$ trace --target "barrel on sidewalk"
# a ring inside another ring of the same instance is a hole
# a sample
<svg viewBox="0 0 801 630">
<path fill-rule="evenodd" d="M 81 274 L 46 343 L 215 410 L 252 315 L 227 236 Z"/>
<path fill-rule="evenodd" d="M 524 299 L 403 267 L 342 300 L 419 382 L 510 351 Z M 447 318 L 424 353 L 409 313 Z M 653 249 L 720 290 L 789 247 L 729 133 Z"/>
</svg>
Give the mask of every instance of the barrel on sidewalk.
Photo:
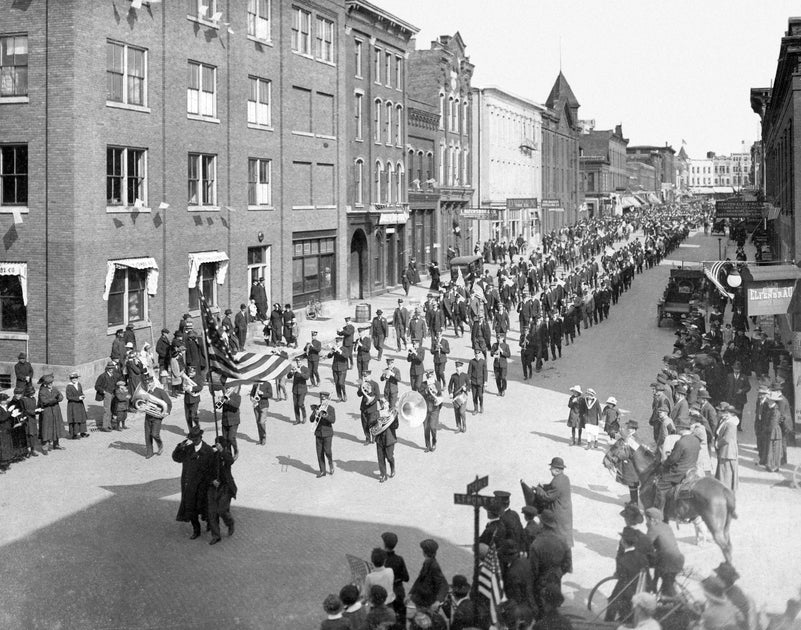
<svg viewBox="0 0 801 630">
<path fill-rule="evenodd" d="M 355 321 L 358 323 L 369 323 L 371 320 L 371 305 L 367 303 L 356 304 L 355 315 Z"/>
</svg>

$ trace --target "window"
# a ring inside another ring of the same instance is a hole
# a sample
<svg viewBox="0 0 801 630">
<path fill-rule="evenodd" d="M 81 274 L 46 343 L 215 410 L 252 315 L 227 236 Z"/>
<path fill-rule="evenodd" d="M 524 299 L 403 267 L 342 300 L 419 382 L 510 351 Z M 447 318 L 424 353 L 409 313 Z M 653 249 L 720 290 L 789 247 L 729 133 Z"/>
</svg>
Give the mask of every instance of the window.
<svg viewBox="0 0 801 630">
<path fill-rule="evenodd" d="M 454 104 L 453 121 L 453 132 L 459 133 L 461 127 L 460 122 L 460 102 L 457 98 Z"/>
<path fill-rule="evenodd" d="M 455 127 L 456 116 L 455 113 L 457 105 L 452 96 L 449 99 L 449 120 L 448 129 L 452 132 L 456 130 Z"/>
<path fill-rule="evenodd" d="M 374 50 L 375 61 L 374 72 L 375 76 L 374 79 L 375 83 L 380 84 L 382 56 L 381 49 L 376 47 Z"/>
<path fill-rule="evenodd" d="M 147 206 L 145 150 L 141 149 L 118 147 L 107 147 L 107 206 Z"/>
<path fill-rule="evenodd" d="M 312 296 L 321 299 L 333 299 L 335 282 L 335 238 L 316 238 L 312 239 L 293 240 L 293 300 L 296 305 L 306 303 Z"/>
<path fill-rule="evenodd" d="M 438 178 L 440 185 L 445 185 L 445 168 L 446 148 L 444 144 L 440 146 L 439 167 L 439 171 Z"/>
<path fill-rule="evenodd" d="M 109 292 L 107 310 L 109 327 L 116 326 L 138 321 L 145 321 L 147 317 L 147 300 L 146 283 L 148 270 L 128 267 L 122 267 L 116 269 Z"/>
<path fill-rule="evenodd" d="M 26 206 L 28 201 L 28 145 L 0 145 L 0 206 Z"/>
<path fill-rule="evenodd" d="M 317 17 L 317 31 L 316 35 L 317 55 L 318 59 L 329 63 L 333 63 L 333 49 L 334 27 L 334 22 L 321 17 Z"/>
<path fill-rule="evenodd" d="M 251 158 L 248 161 L 248 202 L 249 206 L 272 206 L 271 195 L 271 160 Z"/>
<path fill-rule="evenodd" d="M 0 331 L 7 332 L 27 332 L 27 312 L 22 290 L 22 286 L 20 276 L 16 275 L 0 275 Z"/>
<path fill-rule="evenodd" d="M 382 161 L 378 160 L 375 162 L 374 183 L 373 199 L 375 203 L 381 203 L 381 193 L 383 173 Z"/>
<path fill-rule="evenodd" d="M 360 93 L 355 93 L 355 114 L 356 136 L 356 140 L 363 140 L 363 105 L 364 95 Z"/>
<path fill-rule="evenodd" d="M 463 101 L 462 104 L 461 130 L 462 135 L 468 135 L 468 101 Z"/>
<path fill-rule="evenodd" d="M 374 105 L 374 139 L 376 143 L 380 143 L 381 139 L 381 112 L 382 104 L 380 99 L 376 99 Z"/>
<path fill-rule="evenodd" d="M 248 102 L 248 123 L 261 126 L 271 126 L 271 81 L 252 76 L 249 77 L 250 87 L 250 92 Z"/>
<path fill-rule="evenodd" d="M 394 167 L 392 163 L 388 161 L 386 168 L 386 184 L 382 192 L 384 193 L 384 202 L 388 204 L 392 203 L 394 201 L 393 196 L 396 192 L 395 187 L 395 178 Z"/>
<path fill-rule="evenodd" d="M 204 296 L 210 305 L 217 305 L 217 284 L 215 281 L 219 263 L 213 263 L 200 263 L 196 286 L 189 289 L 188 306 L 188 310 L 192 311 L 196 311 L 200 309 L 200 304 L 199 297 L 201 291 Z"/>
<path fill-rule="evenodd" d="M 396 56 L 396 62 L 395 85 L 396 89 L 402 89 L 403 83 L 403 60 L 401 56 Z"/>
<path fill-rule="evenodd" d="M 385 56 L 384 79 L 387 86 L 391 87 L 392 81 L 392 64 L 393 56 L 391 52 L 386 52 Z"/>
<path fill-rule="evenodd" d="M 147 105 L 145 92 L 146 54 L 145 50 L 119 43 L 108 41 L 107 46 L 107 101 L 143 106 Z"/>
<path fill-rule="evenodd" d="M 386 144 L 392 144 L 392 136 L 393 132 L 392 121 L 392 114 L 393 106 L 391 102 L 386 102 L 386 118 L 384 122 L 385 132 L 385 140 Z"/>
<path fill-rule="evenodd" d="M 355 76 L 358 78 L 362 78 L 363 58 L 363 41 L 356 39 L 355 42 Z"/>
<path fill-rule="evenodd" d="M 188 159 L 188 205 L 193 206 L 216 206 L 216 155 L 190 153 Z"/>
<path fill-rule="evenodd" d="M 452 146 L 448 148 L 448 153 L 447 184 L 450 186 L 454 185 L 455 163 L 454 157 L 455 157 L 454 151 L 454 147 Z"/>
<path fill-rule="evenodd" d="M 395 131 L 395 142 L 397 146 L 402 146 L 403 142 L 403 109 L 401 105 L 397 105 L 396 108 Z"/>
<path fill-rule="evenodd" d="M 364 173 L 364 161 L 360 158 L 355 161 L 354 174 L 355 200 L 355 205 L 363 205 L 363 200 L 364 198 L 363 193 L 364 183 L 363 179 Z"/>
<path fill-rule="evenodd" d="M 398 162 L 396 171 L 397 183 L 396 201 L 401 204 L 404 200 L 404 196 L 403 192 L 406 186 L 405 179 L 405 170 L 403 164 L 400 162 Z"/>
<path fill-rule="evenodd" d="M 248 0 L 247 21 L 247 34 L 252 37 L 265 41 L 271 41 L 271 27 L 270 23 L 271 19 L 271 0 Z"/>
<path fill-rule="evenodd" d="M 190 61 L 188 67 L 187 111 L 189 114 L 206 117 L 215 117 L 216 113 L 216 67 Z"/>
<path fill-rule="evenodd" d="M 190 17 L 212 21 L 217 14 L 217 0 L 187 0 L 188 5 L 187 10 Z"/>
<path fill-rule="evenodd" d="M 26 35 L 0 36 L 0 97 L 25 97 L 28 93 L 28 41 Z"/>
<path fill-rule="evenodd" d="M 439 128 L 444 130 L 445 110 L 445 95 L 441 92 L 439 96 L 440 113 Z"/>
<path fill-rule="evenodd" d="M 301 54 L 307 55 L 311 55 L 311 12 L 293 6 L 293 22 L 291 40 L 292 50 Z"/>
</svg>

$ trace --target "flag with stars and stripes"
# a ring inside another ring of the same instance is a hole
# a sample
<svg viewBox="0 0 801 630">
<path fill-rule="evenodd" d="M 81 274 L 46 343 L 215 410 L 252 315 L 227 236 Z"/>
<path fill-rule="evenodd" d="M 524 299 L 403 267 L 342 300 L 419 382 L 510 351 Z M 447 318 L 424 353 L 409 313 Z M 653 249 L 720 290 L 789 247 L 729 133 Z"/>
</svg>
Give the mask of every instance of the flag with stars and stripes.
<svg viewBox="0 0 801 630">
<path fill-rule="evenodd" d="M 488 551 L 480 564 L 478 578 L 478 592 L 486 597 L 489 603 L 490 612 L 492 624 L 497 627 L 499 622 L 498 607 L 502 602 L 506 600 L 501 572 L 500 562 L 498 556 L 496 545 L 492 542 Z"/>
<path fill-rule="evenodd" d="M 200 298 L 201 311 L 208 353 L 208 362 L 211 372 L 225 378 L 225 386 L 256 382 L 272 381 L 288 373 L 292 365 L 289 359 L 277 354 L 260 353 L 249 351 L 233 351 L 225 334 L 221 332 L 214 316 L 205 298 L 201 293 Z"/>
</svg>

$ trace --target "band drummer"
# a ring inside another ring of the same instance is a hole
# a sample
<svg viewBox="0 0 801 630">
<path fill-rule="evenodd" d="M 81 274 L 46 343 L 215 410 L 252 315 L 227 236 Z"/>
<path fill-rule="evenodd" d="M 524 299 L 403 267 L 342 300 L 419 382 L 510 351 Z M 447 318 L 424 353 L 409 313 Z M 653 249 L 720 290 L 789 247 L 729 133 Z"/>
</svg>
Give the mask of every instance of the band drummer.
<svg viewBox="0 0 801 630">
<path fill-rule="evenodd" d="M 172 406 L 172 402 L 169 396 L 164 390 L 157 386 L 153 377 L 150 373 L 144 373 L 143 382 L 150 397 L 145 406 L 144 430 L 147 460 L 153 456 L 153 441 L 157 444 L 158 448 L 155 454 L 161 455 L 163 448 L 163 443 L 160 437 L 160 432 L 163 418 L 170 414 Z"/>
<path fill-rule="evenodd" d="M 332 426 L 336 420 L 336 414 L 330 399 L 330 394 L 327 392 L 319 392 L 320 404 L 311 406 L 312 412 L 310 417 L 310 421 L 315 427 L 314 431 L 319 471 L 316 478 L 324 477 L 326 474 L 325 461 L 328 460 L 329 467 L 328 471 L 332 476 L 334 473 L 334 466 L 332 454 L 332 446 L 333 430 Z"/>
<path fill-rule="evenodd" d="M 451 375 L 448 385 L 448 392 L 452 399 L 455 419 L 456 420 L 457 432 L 466 432 L 466 418 L 468 395 L 470 388 L 470 383 L 469 378 L 464 369 L 464 363 L 456 360 L 455 365 L 456 372 Z"/>
</svg>

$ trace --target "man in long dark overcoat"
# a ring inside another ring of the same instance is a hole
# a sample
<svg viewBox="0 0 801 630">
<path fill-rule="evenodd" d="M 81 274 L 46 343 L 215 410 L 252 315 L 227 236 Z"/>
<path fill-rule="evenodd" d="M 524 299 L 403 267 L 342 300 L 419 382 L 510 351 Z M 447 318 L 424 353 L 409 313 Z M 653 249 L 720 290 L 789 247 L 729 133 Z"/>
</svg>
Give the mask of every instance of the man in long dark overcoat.
<svg viewBox="0 0 801 630">
<path fill-rule="evenodd" d="M 208 487 L 211 481 L 214 453 L 211 447 L 202 440 L 203 430 L 196 426 L 189 431 L 186 439 L 177 445 L 172 455 L 174 461 L 182 464 L 181 487 L 181 500 L 176 520 L 191 523 L 193 528 L 191 539 L 197 539 L 201 533 L 199 518 L 206 515 Z"/>
</svg>

